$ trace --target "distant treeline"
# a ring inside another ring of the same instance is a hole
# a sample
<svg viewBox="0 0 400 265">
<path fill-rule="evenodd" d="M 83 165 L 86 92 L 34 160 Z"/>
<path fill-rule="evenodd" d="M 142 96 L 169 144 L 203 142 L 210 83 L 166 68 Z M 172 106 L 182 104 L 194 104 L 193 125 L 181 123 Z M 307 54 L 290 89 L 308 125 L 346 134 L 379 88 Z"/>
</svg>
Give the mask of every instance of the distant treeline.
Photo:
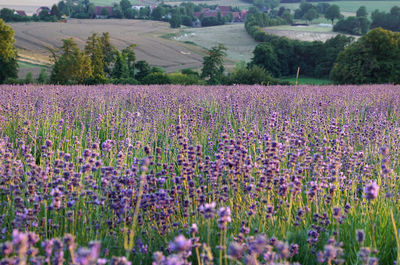
<svg viewBox="0 0 400 265">
<path fill-rule="evenodd" d="M 61 14 L 58 9 L 59 8 L 55 5 L 54 4 L 50 11 L 48 10 L 43 10 L 38 14 L 40 15 L 34 14 L 31 16 L 23 15 L 23 16 L 18 14 L 13 10 L 8 8 L 4 8 L 0 10 L 0 18 L 4 20 L 6 22 L 42 22 L 40 21 L 49 22 L 55 22 L 61 19 Z"/>
<path fill-rule="evenodd" d="M 172 28 L 178 28 L 182 25 L 190 27 L 194 25 L 199 26 L 209 26 L 222 25 L 233 20 L 232 15 L 221 16 L 220 12 L 216 17 L 202 16 L 198 19 L 194 14 L 195 12 L 199 12 L 205 9 L 215 10 L 218 5 L 212 5 L 202 4 L 196 5 L 191 2 L 184 2 L 177 6 L 172 6 L 167 4 L 161 3 L 155 7 L 145 6 L 138 8 L 132 8 L 132 3 L 128 0 L 122 0 L 114 3 L 111 10 L 104 7 L 98 15 L 96 6 L 88 0 L 79 0 L 75 2 L 68 2 L 60 1 L 57 6 L 61 13 L 73 18 L 84 19 L 105 18 L 128 19 L 143 19 L 169 22 Z M 231 7 L 231 11 L 241 11 L 236 7 Z"/>
<path fill-rule="evenodd" d="M 309 42 L 305 41 L 293 40 L 266 33 L 263 28 L 269 24 L 267 16 L 254 9 L 248 16 L 246 20 L 245 27 L 248 33 L 256 40 L 262 43 L 257 46 L 254 51 L 254 55 L 251 64 L 263 67 L 275 77 L 295 75 L 299 66 L 301 69 L 301 73 L 306 76 L 313 77 L 328 77 L 339 52 L 354 39 L 353 38 L 339 35 L 329 40 L 324 43 L 320 41 Z"/>
</svg>

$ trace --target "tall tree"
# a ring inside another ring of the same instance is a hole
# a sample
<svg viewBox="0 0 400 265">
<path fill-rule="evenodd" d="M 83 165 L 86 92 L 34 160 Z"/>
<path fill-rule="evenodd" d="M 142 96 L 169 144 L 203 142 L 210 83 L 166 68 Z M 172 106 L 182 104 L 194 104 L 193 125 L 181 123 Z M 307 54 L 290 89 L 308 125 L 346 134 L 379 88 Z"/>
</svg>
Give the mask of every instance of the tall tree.
<svg viewBox="0 0 400 265">
<path fill-rule="evenodd" d="M 86 80 L 93 78 L 93 71 L 91 65 L 90 58 L 83 52 L 79 48 L 73 39 L 69 38 L 70 39 L 63 39 L 63 45 L 61 49 L 62 51 L 61 55 L 54 54 L 53 57 L 54 63 L 50 79 L 51 83 L 68 84 L 81 84 L 86 82 Z"/>
<path fill-rule="evenodd" d="M 104 56 L 104 71 L 107 75 L 111 75 L 112 68 L 111 67 L 115 57 L 116 49 L 114 45 L 112 45 L 110 35 L 108 32 L 104 32 L 100 38 L 100 41 L 102 52 Z"/>
<path fill-rule="evenodd" d="M 6 8 L 4 8 L 0 10 L 0 19 L 2 19 L 6 22 L 12 21 L 14 17 L 14 11 L 10 9 Z"/>
<path fill-rule="evenodd" d="M 129 77 L 129 69 L 126 60 L 125 56 L 119 51 L 117 51 L 116 54 L 116 60 L 113 69 L 112 73 L 112 77 L 118 79 L 124 79 Z"/>
<path fill-rule="evenodd" d="M 316 18 L 318 18 L 319 15 L 316 9 L 314 8 L 309 9 L 305 14 L 304 14 L 302 18 L 310 22 Z"/>
<path fill-rule="evenodd" d="M 360 6 L 358 10 L 356 12 L 356 16 L 359 17 L 367 17 L 368 15 L 368 14 L 367 10 L 365 6 Z"/>
<path fill-rule="evenodd" d="M 85 51 L 85 53 L 89 56 L 91 64 L 91 66 L 93 70 L 93 78 L 96 84 L 97 83 L 101 83 L 106 79 L 106 75 L 104 71 L 104 67 L 105 61 L 104 63 L 105 56 L 102 49 L 101 38 L 96 35 L 98 34 L 94 33 L 93 34 L 93 35 L 89 37 L 88 38 L 86 42 Z"/>
<path fill-rule="evenodd" d="M 215 46 L 208 50 L 208 56 L 203 57 L 203 65 L 201 77 L 204 78 L 208 78 L 208 83 L 211 84 L 216 84 L 220 83 L 224 70 L 223 64 L 226 53 L 227 48 L 222 44 L 218 44 L 218 46 Z"/>
<path fill-rule="evenodd" d="M 129 72 L 129 77 L 134 78 L 135 73 L 135 69 L 136 55 L 134 49 L 136 46 L 137 45 L 133 44 L 124 49 L 122 51 L 123 56 L 125 57 Z"/>
<path fill-rule="evenodd" d="M 330 5 L 326 11 L 325 14 L 325 18 L 329 20 L 331 20 L 333 26 L 333 24 L 335 19 L 339 19 L 341 16 L 340 9 L 338 5 Z"/>
<path fill-rule="evenodd" d="M 14 45 L 15 41 L 14 36 L 14 31 L 10 26 L 6 25 L 4 21 L 0 18 L 0 83 L 3 83 L 6 79 L 11 78 L 16 78 L 18 71 L 17 56 L 17 52 Z"/>
<path fill-rule="evenodd" d="M 330 75 L 331 79 L 338 83 L 349 84 L 376 83 L 400 83 L 400 33 L 388 31 L 381 28 L 377 28 L 370 31 L 354 43 L 347 47 L 344 51 L 340 53 L 335 63 Z"/>
<path fill-rule="evenodd" d="M 129 16 L 128 12 L 131 8 L 132 10 L 132 5 L 130 1 L 128 0 L 121 0 L 120 3 L 120 7 L 122 11 L 124 17 L 127 18 Z"/>
<path fill-rule="evenodd" d="M 57 5 L 55 4 L 54 4 L 51 9 L 50 15 L 51 14 L 53 16 L 54 16 L 58 19 L 62 18 L 61 17 L 61 14 Z"/>
</svg>

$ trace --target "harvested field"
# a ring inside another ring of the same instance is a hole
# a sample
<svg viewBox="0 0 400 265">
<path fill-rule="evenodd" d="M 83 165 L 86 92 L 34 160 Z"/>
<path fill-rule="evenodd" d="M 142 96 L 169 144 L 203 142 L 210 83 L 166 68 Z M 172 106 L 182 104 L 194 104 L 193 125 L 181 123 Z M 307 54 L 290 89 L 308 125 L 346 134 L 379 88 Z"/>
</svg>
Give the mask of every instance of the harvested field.
<svg viewBox="0 0 400 265">
<path fill-rule="evenodd" d="M 87 37 L 94 33 L 110 32 L 112 43 L 119 49 L 124 48 L 133 43 L 137 45 L 136 50 L 137 60 L 145 60 L 152 65 L 162 67 L 168 72 L 173 72 L 185 68 L 199 68 L 202 64 L 202 60 L 203 52 L 200 48 L 173 40 L 161 38 L 160 36 L 171 32 L 176 33 L 177 31 L 169 28 L 169 24 L 160 22 L 140 20 L 78 20 L 72 19 L 65 23 L 40 23 L 36 22 L 28 23 L 15 23 L 11 24 L 15 31 L 16 44 L 17 48 L 37 54 L 41 56 L 50 54 L 48 47 L 54 49 L 60 47 L 63 39 L 73 37 L 78 44 L 83 49 Z"/>
<path fill-rule="evenodd" d="M 185 30 L 184 33 L 174 39 L 181 41 L 189 41 L 208 49 L 220 43 L 227 47 L 227 57 L 235 61 L 250 61 L 253 55 L 253 51 L 257 44 L 257 42 L 248 35 L 245 29 L 243 24 L 232 24 L 228 25 L 220 26 L 201 28 L 196 28 Z"/>
<path fill-rule="evenodd" d="M 305 41 L 322 41 L 324 42 L 329 39 L 339 34 L 340 33 L 333 32 L 328 28 L 321 27 L 320 31 L 316 26 L 311 26 L 309 30 L 308 27 L 303 27 L 283 26 L 278 26 L 274 27 L 267 27 L 263 29 L 268 33 L 289 38 L 294 39 Z M 358 38 L 358 36 L 354 36 L 352 37 Z"/>
</svg>

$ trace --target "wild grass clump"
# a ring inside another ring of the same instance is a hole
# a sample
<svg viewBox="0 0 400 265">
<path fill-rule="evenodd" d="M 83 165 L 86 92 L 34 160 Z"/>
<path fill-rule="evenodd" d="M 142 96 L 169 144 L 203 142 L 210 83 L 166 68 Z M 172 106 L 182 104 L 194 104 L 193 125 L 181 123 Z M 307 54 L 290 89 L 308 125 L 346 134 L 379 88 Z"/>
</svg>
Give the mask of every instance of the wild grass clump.
<svg viewBox="0 0 400 265">
<path fill-rule="evenodd" d="M 0 97 L 0 264 L 221 264 L 392 264 L 399 259 L 398 231 L 400 222 L 399 198 L 400 148 L 400 89 L 395 86 L 312 86 L 284 87 L 242 86 L 186 87 L 172 86 L 72 86 L 0 86 Z"/>
</svg>

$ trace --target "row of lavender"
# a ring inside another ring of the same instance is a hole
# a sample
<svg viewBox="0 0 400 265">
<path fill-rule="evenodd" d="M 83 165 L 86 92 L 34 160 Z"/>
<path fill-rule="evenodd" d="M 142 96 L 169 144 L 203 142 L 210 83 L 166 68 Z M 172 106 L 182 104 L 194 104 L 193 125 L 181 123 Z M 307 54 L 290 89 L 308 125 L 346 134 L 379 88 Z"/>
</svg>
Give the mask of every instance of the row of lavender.
<svg viewBox="0 0 400 265">
<path fill-rule="evenodd" d="M 398 228 L 400 224 L 399 196 L 400 146 L 400 86 L 377 86 L 355 87 L 264 87 L 258 86 L 204 87 L 156 86 L 141 87 L 115 86 L 94 87 L 28 86 L 22 87 L 0 86 L 0 228 L 0 264 L 139 264 L 335 264 L 392 264 L 399 260 Z"/>
</svg>

